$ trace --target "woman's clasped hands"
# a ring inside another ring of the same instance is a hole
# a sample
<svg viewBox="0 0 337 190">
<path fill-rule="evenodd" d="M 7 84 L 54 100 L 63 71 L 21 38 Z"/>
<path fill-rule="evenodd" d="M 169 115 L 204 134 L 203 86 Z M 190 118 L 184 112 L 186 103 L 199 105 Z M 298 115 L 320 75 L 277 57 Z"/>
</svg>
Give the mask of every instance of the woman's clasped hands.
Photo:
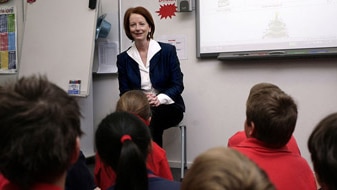
<svg viewBox="0 0 337 190">
<path fill-rule="evenodd" d="M 149 104 L 154 107 L 156 107 L 160 105 L 160 102 L 157 96 L 153 93 L 147 93 L 146 95 L 148 99 Z"/>
</svg>

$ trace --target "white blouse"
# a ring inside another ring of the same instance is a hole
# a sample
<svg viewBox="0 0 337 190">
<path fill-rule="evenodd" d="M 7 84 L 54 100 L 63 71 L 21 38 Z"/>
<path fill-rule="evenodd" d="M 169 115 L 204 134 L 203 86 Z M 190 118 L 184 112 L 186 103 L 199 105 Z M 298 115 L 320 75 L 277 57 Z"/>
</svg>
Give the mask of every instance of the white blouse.
<svg viewBox="0 0 337 190">
<path fill-rule="evenodd" d="M 152 39 L 151 38 L 149 45 L 147 56 L 146 64 L 144 65 L 142 61 L 141 57 L 135 45 L 135 43 L 133 43 L 131 47 L 127 52 L 128 55 L 137 62 L 140 70 L 141 80 L 141 89 L 146 93 L 154 93 L 158 96 L 157 97 L 161 104 L 171 104 L 175 102 L 170 98 L 170 97 L 165 94 L 162 93 L 158 94 L 158 91 L 152 87 L 152 86 L 149 73 L 150 67 L 150 61 L 155 54 L 159 51 L 161 50 L 161 48 L 158 42 Z"/>
</svg>

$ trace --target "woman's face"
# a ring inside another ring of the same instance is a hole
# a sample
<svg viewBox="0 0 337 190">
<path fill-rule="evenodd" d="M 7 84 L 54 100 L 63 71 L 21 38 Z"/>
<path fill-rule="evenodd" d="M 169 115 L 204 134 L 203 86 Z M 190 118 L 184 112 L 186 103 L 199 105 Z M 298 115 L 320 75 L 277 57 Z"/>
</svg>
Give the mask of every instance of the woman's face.
<svg viewBox="0 0 337 190">
<path fill-rule="evenodd" d="M 129 24 L 131 34 L 135 42 L 136 41 L 142 41 L 147 40 L 148 33 L 152 30 L 151 29 L 145 18 L 142 15 L 133 13 L 133 14 L 130 15 L 129 21 L 130 25 Z"/>
</svg>

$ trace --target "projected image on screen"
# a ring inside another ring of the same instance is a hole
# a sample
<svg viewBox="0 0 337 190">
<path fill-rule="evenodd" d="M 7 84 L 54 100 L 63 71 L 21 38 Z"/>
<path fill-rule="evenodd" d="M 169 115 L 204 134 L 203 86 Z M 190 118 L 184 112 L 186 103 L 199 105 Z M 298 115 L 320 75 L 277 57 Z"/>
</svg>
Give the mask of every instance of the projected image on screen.
<svg viewBox="0 0 337 190">
<path fill-rule="evenodd" d="M 281 50 L 311 49 L 314 48 L 333 48 L 337 47 L 337 25 L 333 23 L 337 22 L 337 0 L 258 0 L 254 1 L 248 0 L 197 0 L 197 11 L 198 15 L 197 23 L 199 51 L 200 55 L 207 54 L 229 52 Z"/>
<path fill-rule="evenodd" d="M 287 30 L 286 25 L 278 16 L 278 14 L 275 14 L 275 16 L 268 24 L 267 29 L 264 35 L 263 34 L 263 38 L 289 38 Z"/>
</svg>

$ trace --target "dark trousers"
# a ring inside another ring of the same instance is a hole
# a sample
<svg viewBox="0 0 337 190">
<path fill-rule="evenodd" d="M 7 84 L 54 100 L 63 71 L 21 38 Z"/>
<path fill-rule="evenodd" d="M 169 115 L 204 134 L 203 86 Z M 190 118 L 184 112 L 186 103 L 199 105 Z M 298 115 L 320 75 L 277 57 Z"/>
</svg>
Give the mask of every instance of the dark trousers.
<svg viewBox="0 0 337 190">
<path fill-rule="evenodd" d="M 161 147 L 162 147 L 163 135 L 164 130 L 178 125 L 180 121 L 182 121 L 184 114 L 182 110 L 178 105 L 174 104 L 171 104 L 167 105 L 161 105 L 157 107 L 153 107 L 151 108 L 152 112 L 152 118 L 150 123 L 150 127 L 153 140 L 155 142 Z"/>
</svg>

